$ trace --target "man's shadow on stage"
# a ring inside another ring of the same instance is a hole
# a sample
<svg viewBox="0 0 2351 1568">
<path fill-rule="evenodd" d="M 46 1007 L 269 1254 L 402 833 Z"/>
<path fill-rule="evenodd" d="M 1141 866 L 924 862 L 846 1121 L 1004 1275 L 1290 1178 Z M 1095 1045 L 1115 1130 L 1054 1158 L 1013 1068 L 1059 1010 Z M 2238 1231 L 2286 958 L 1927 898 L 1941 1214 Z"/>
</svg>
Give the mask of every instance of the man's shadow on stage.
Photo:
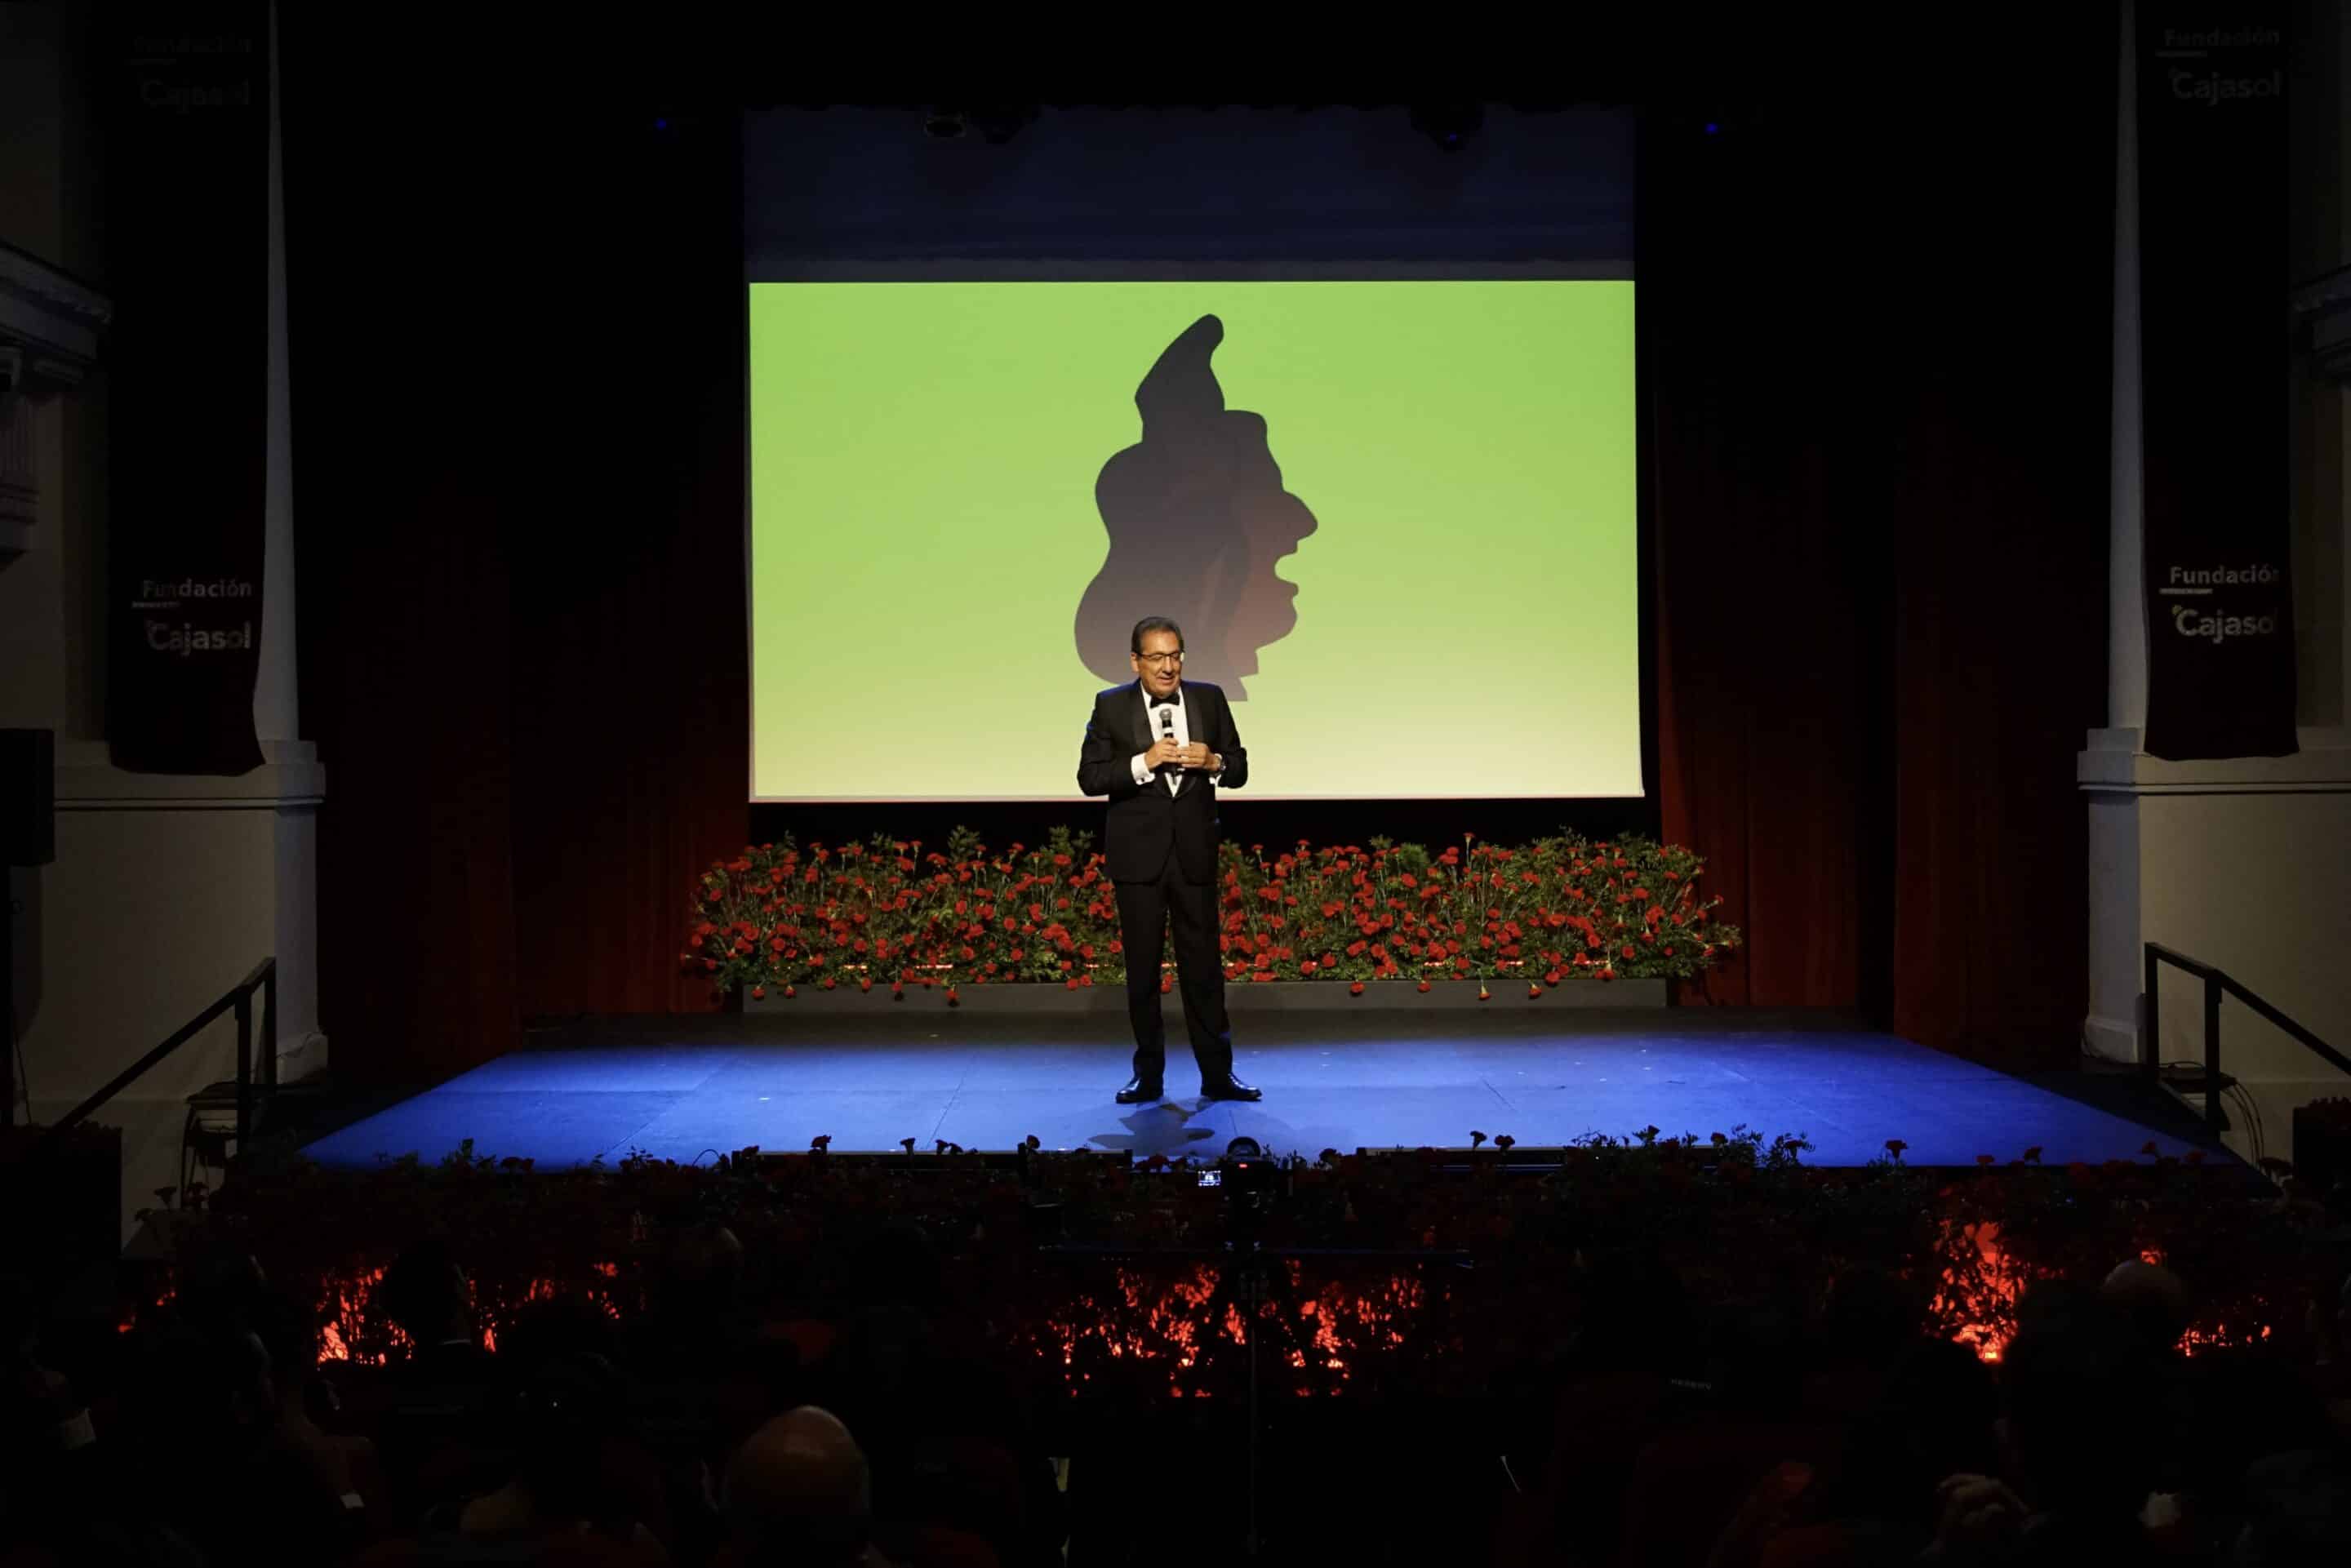
<svg viewBox="0 0 2351 1568">
<path fill-rule="evenodd" d="M 1188 1110 L 1184 1103 L 1171 1098 L 1136 1108 L 1134 1113 L 1120 1119 L 1130 1134 L 1101 1134 L 1089 1136 L 1089 1145 L 1105 1150 L 1123 1151 L 1145 1158 L 1155 1155 L 1173 1156 L 1186 1152 L 1188 1146 L 1217 1136 L 1219 1128 L 1192 1124 L 1191 1117 L 1206 1112 L 1217 1103 L 1202 1097 Z"/>
</svg>

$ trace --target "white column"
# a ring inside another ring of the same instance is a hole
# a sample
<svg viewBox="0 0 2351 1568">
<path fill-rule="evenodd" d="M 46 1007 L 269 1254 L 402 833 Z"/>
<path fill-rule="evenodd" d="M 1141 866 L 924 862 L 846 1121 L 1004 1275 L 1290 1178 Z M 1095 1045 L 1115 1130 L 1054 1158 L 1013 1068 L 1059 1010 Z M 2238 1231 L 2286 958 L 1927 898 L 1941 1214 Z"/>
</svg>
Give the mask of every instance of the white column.
<svg viewBox="0 0 2351 1568">
<path fill-rule="evenodd" d="M 2143 575 L 2144 474 L 2141 387 L 2140 286 L 2134 3 L 2124 0 L 2120 6 L 2116 142 L 2110 453 L 2107 725 L 2110 731 L 2129 732 L 2128 749 L 2137 750 L 2147 711 L 2147 656 Z"/>
<path fill-rule="evenodd" d="M 2142 580 L 2144 491 L 2134 0 L 2119 0 L 2116 202 L 2112 314 L 2107 680 L 2107 728 L 2091 731 L 2076 771 L 2085 780 L 2128 773 L 2140 748 L 2147 708 L 2147 654 Z M 2137 801 L 2128 791 L 2092 790 L 2087 795 L 2089 852 L 2089 1008 L 2082 1036 L 2085 1053 L 2128 1061 L 2137 1055 L 2141 936 Z"/>
<path fill-rule="evenodd" d="M 264 519 L 263 614 L 254 706 L 256 738 L 273 774 L 298 768 L 308 780 L 281 795 L 276 810 L 274 944 L 278 967 L 280 1071 L 287 1077 L 304 1076 L 325 1068 L 327 1042 L 319 1026 L 317 968 L 317 792 L 323 793 L 323 770 L 317 768 L 316 747 L 299 737 L 295 536 L 292 486 L 289 352 L 279 82 L 284 72 L 277 45 L 277 6 L 271 6 L 267 154 L 267 328 Z"/>
<path fill-rule="evenodd" d="M 276 5 L 271 6 L 271 68 L 269 79 L 267 167 L 267 340 L 264 517 L 266 547 L 262 585 L 263 612 L 254 710 L 256 735 L 269 761 L 289 760 L 272 754 L 272 742 L 295 741 L 299 736 L 296 657 L 295 586 L 287 292 L 278 80 L 281 74 L 276 45 Z"/>
<path fill-rule="evenodd" d="M 2093 1055 L 2136 1061 L 2140 1049 L 2145 942 L 2157 942 L 2218 967 L 2338 1048 L 2351 1041 L 2351 967 L 2340 959 L 2344 886 L 2351 883 L 2351 747 L 2337 701 L 2302 685 L 2298 752 L 2289 757 L 2165 760 L 2140 749 L 2148 695 L 2147 631 L 2142 593 L 2143 444 L 2133 7 L 2121 5 L 2111 445 L 2108 727 L 2091 731 L 2076 766 L 2089 825 L 2089 1002 L 2083 1043 Z M 2314 590 L 2343 589 L 2338 563 L 2351 554 L 2342 455 L 2343 390 L 2304 345 L 2292 369 L 2294 399 L 2315 413 L 2307 422 L 2330 436 L 2295 452 L 2294 562 L 2302 601 L 2316 601 L 2318 612 L 2296 615 L 2298 669 L 2324 668 L 2349 656 L 2345 621 Z M 2258 1105 L 2258 1121 L 2234 1095 L 2226 1103 L 2232 1148 L 2291 1156 L 2289 1127 L 2294 1106 L 2347 1089 L 2341 1076 L 2238 1002 L 2221 1009 L 2221 1064 Z M 2204 1050 L 2200 986 L 2169 969 L 2159 977 L 2161 1037 L 2150 1045 L 2158 1061 L 2200 1061 Z M 2325 127 L 2304 116 L 2295 135 L 2334 137 L 2328 166 L 2351 154 L 2351 121 Z M 2325 47 L 2350 62 L 2351 30 L 2335 7 L 2317 8 Z M 2324 289 L 2293 302 L 2307 318 L 2325 315 Z M 2302 143 L 2296 157 L 2319 159 L 2320 149 Z"/>
<path fill-rule="evenodd" d="M 57 854 L 29 891 L 34 999 L 22 1040 L 37 1122 L 55 1119 L 222 994 L 266 955 L 278 960 L 279 1076 L 302 1076 L 325 1064 L 317 987 L 316 823 L 325 781 L 312 748 L 298 738 L 286 290 L 274 56 L 266 159 L 268 225 L 263 286 L 267 289 L 263 584 L 266 596 L 253 713 L 264 762 L 238 778 L 133 773 L 114 768 L 107 741 L 74 724 L 58 725 Z M 234 1028 L 224 1019 L 110 1103 L 99 1117 L 124 1130 L 124 1220 L 177 1176 L 185 1095 L 234 1071 Z M 43 501 L 45 522 L 35 541 L 61 559 L 102 559 L 103 522 L 89 492 L 64 486 Z M 138 463 L 142 454 L 113 449 L 101 399 L 59 434 L 68 473 L 105 461 Z M 61 582 L 68 622 L 103 623 L 107 596 L 103 572 L 87 571 Z M 71 687 L 95 685 L 96 639 L 50 635 L 46 645 Z M 92 177 L 78 143 L 57 141 L 40 177 L 68 184 Z M 96 73 L 58 71 L 57 78 L 84 98 L 96 91 Z M 7 318 L 11 254 L 0 249 L 0 329 Z"/>
</svg>

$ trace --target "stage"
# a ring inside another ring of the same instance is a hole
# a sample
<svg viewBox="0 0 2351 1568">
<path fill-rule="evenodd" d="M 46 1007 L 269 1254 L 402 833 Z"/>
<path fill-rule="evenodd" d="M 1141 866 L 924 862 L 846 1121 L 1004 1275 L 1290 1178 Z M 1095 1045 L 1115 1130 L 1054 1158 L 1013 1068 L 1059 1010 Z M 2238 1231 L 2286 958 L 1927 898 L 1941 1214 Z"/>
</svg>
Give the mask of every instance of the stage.
<svg viewBox="0 0 2351 1568">
<path fill-rule="evenodd" d="M 2045 1163 L 2138 1158 L 2150 1140 L 2166 1155 L 2205 1147 L 2215 1162 L 2231 1160 L 2180 1103 L 2127 1074 L 2008 1075 L 1832 1016 L 1720 1009 L 1237 1011 L 1237 1071 L 1266 1092 L 1259 1103 L 1205 1102 L 1175 1015 L 1165 1102 L 1122 1107 L 1112 1097 L 1130 1071 L 1123 1016 L 948 1012 L 931 998 L 892 1003 L 860 1010 L 726 1018 L 615 1019 L 531 1031 L 527 1046 L 453 1080 L 377 1107 L 304 1146 L 321 1164 L 358 1167 L 410 1153 L 434 1160 L 470 1138 L 477 1155 L 528 1157 L 545 1166 L 617 1162 L 633 1152 L 688 1163 L 748 1146 L 795 1152 L 829 1134 L 833 1151 L 932 1150 L 938 1139 L 977 1150 L 1008 1149 L 1033 1134 L 1047 1147 L 1214 1157 L 1243 1134 L 1277 1154 L 1469 1144 L 1473 1131 L 1533 1146 L 1655 1126 L 1667 1135 L 1750 1129 L 1810 1137 L 1813 1165 L 1865 1165 L 1898 1138 L 1911 1165 L 1971 1166 L 1985 1154 L 2003 1163 L 2036 1146 Z"/>
</svg>

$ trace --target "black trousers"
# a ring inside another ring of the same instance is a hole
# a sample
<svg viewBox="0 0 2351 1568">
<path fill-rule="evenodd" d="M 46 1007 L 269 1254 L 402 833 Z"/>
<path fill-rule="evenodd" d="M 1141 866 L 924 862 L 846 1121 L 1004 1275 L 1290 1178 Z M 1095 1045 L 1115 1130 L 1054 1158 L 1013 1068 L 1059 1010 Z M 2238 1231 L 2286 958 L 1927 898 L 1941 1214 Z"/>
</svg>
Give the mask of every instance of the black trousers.
<svg viewBox="0 0 2351 1568">
<path fill-rule="evenodd" d="M 1173 851 L 1155 880 L 1114 883 L 1127 974 L 1129 1015 L 1135 1040 L 1134 1073 L 1147 1083 L 1162 1081 L 1166 1059 L 1160 986 L 1165 933 L 1173 925 L 1176 960 L 1192 1050 L 1203 1081 L 1223 1078 L 1231 1072 L 1233 1056 L 1217 938 L 1216 883 L 1195 883 L 1185 881 Z"/>
</svg>

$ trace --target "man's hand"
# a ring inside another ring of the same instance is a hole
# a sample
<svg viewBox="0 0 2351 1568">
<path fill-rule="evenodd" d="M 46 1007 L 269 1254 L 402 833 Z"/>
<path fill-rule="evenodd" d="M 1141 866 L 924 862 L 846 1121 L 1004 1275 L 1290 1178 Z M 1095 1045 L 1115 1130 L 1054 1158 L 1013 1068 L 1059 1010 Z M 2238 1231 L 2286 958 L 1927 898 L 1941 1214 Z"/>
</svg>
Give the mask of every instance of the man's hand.
<svg viewBox="0 0 2351 1568">
<path fill-rule="evenodd" d="M 1204 749 L 1197 747 L 1188 748 L 1180 745 L 1171 737 L 1164 736 L 1154 741 L 1144 755 L 1145 766 L 1155 769 L 1164 766 L 1182 764 L 1186 751 L 1190 749 Z"/>
<path fill-rule="evenodd" d="M 1207 769 L 1210 768 L 1212 759 L 1211 748 L 1203 743 L 1194 743 L 1177 748 L 1176 759 L 1184 768 L 1191 769 Z"/>
</svg>

